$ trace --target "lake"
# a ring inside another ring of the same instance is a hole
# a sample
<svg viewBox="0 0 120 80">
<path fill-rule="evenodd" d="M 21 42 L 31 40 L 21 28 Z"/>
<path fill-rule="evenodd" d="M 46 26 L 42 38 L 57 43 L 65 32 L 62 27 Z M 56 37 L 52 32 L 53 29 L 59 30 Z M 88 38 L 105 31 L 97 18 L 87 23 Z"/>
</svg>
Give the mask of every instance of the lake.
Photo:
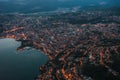
<svg viewBox="0 0 120 80">
<path fill-rule="evenodd" d="M 39 67 L 44 64 L 48 61 L 48 57 L 41 52 L 35 49 L 33 49 L 31 48 L 30 50 L 16 51 L 17 47 L 19 47 L 21 44 L 22 43 L 14 40 L 15 39 L 10 39 L 6 38 L 4 39 L 0 39 L 0 80 L 34 80 L 35 77 L 40 74 Z"/>
</svg>

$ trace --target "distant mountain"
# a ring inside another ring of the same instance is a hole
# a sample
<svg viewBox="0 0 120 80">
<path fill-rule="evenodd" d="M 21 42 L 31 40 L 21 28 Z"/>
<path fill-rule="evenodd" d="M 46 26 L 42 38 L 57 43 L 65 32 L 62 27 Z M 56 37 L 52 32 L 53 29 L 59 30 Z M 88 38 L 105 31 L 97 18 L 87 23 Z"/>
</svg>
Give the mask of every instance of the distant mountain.
<svg viewBox="0 0 120 80">
<path fill-rule="evenodd" d="M 0 0 L 0 13 L 4 13 L 15 12 L 27 13 L 38 12 L 51 11 L 55 10 L 59 8 L 71 8 L 76 6 L 87 7 L 93 6 L 94 8 L 94 6 L 107 7 L 115 6 L 119 6 L 120 2 L 120 0 Z"/>
</svg>

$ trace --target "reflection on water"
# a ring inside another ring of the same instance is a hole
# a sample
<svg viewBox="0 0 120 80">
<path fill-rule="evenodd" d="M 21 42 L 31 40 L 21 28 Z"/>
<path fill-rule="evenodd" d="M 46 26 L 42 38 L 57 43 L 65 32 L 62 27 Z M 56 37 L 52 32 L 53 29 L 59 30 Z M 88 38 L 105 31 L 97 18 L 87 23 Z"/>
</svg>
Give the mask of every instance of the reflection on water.
<svg viewBox="0 0 120 80">
<path fill-rule="evenodd" d="M 0 39 L 0 80 L 33 80 L 39 73 L 39 66 L 40 66 L 46 63 L 48 59 L 48 57 L 44 55 L 44 54 L 40 52 L 35 49 L 26 50 L 22 51 L 16 51 L 17 47 L 19 47 L 21 43 L 22 42 L 18 42 L 13 39 L 8 39 L 9 38 L 5 39 Z"/>
</svg>

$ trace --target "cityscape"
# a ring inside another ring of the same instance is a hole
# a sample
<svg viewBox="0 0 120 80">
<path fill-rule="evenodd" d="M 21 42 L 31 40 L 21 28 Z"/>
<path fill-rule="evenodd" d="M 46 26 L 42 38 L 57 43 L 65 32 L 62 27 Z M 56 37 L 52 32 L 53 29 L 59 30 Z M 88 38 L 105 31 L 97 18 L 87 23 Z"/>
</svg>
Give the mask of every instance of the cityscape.
<svg viewBox="0 0 120 80">
<path fill-rule="evenodd" d="M 19 14 L 21 13 L 9 14 L 0 14 L 0 37 L 1 39 L 6 38 L 11 38 L 21 42 L 21 45 L 15 50 L 20 51 L 24 50 L 28 47 L 34 48 L 44 53 L 49 59 L 45 64 L 39 67 L 40 74 L 36 75 L 34 79 L 37 80 L 119 80 L 120 78 L 120 67 L 119 69 L 120 63 L 119 64 L 120 58 L 120 14 L 119 7 L 113 8 L 109 7 L 111 8 L 102 8 L 104 9 L 92 8 L 82 9 L 75 11 L 71 10 L 70 12 L 67 12 L 66 9 L 61 12 L 55 12 L 41 13 Z"/>
</svg>

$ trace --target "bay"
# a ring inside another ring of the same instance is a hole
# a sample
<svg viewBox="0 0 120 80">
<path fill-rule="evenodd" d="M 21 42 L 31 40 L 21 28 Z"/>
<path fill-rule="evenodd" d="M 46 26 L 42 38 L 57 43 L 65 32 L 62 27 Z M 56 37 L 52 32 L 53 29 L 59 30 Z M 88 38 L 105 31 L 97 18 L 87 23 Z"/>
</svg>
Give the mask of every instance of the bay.
<svg viewBox="0 0 120 80">
<path fill-rule="evenodd" d="M 43 65 L 48 61 L 48 57 L 41 52 L 35 49 L 26 50 L 20 51 L 16 51 L 17 47 L 19 47 L 21 44 L 21 42 L 16 41 L 13 39 L 6 38 L 4 39 L 0 39 L 0 80 L 34 80 L 35 77 L 40 74 L 39 67 Z"/>
</svg>

